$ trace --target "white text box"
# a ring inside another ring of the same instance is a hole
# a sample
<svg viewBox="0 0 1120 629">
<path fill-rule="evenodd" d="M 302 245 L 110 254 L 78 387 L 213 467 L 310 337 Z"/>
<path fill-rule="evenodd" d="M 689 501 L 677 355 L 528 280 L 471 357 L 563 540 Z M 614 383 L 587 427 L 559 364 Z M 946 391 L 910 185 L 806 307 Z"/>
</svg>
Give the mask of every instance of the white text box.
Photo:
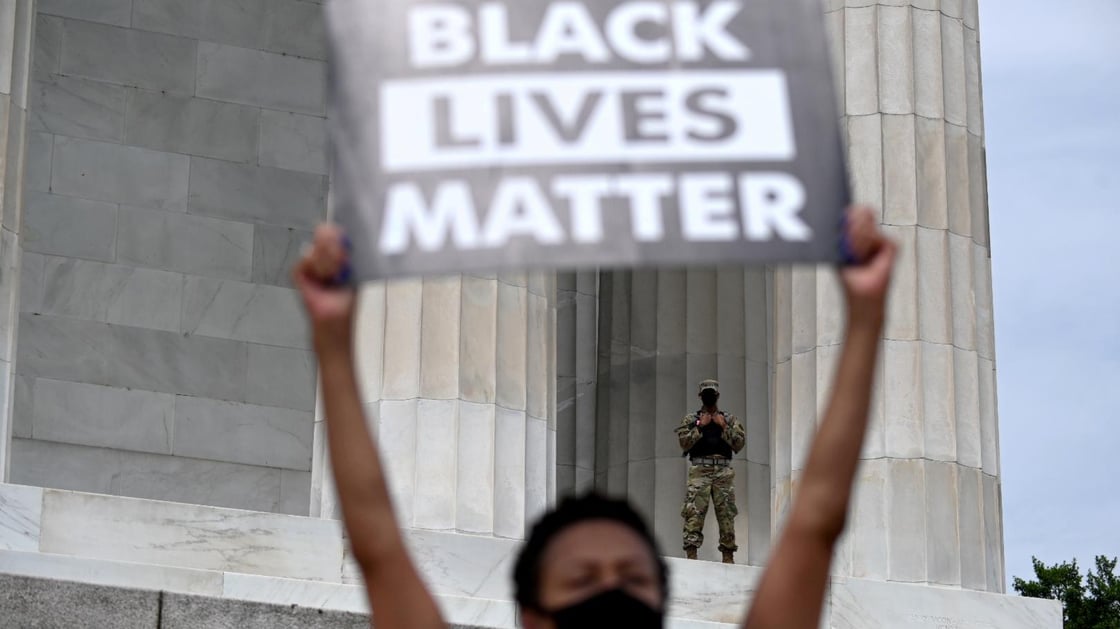
<svg viewBox="0 0 1120 629">
<path fill-rule="evenodd" d="M 380 87 L 381 166 L 385 173 L 508 166 L 622 163 L 785 161 L 795 158 L 795 143 L 786 79 L 779 69 L 693 72 L 617 72 L 485 75 L 385 81 Z"/>
</svg>

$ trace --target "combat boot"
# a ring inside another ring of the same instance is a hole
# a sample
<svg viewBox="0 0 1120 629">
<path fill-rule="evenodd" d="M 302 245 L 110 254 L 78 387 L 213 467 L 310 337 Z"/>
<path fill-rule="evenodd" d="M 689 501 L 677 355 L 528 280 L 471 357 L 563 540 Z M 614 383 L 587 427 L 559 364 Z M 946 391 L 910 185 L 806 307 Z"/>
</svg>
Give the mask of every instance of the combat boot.
<svg viewBox="0 0 1120 629">
<path fill-rule="evenodd" d="M 734 564 L 734 553 L 730 551 L 722 551 L 723 558 L 722 563 L 727 564 Z"/>
<path fill-rule="evenodd" d="M 686 558 L 694 560 L 697 559 L 697 548 L 686 548 Z"/>
</svg>

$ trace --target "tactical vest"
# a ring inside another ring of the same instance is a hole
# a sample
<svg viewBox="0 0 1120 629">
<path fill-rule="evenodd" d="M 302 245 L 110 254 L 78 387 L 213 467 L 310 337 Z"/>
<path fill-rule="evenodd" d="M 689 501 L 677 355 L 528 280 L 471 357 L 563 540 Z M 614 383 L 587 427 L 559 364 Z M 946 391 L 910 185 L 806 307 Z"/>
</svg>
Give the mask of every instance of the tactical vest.
<svg viewBox="0 0 1120 629">
<path fill-rule="evenodd" d="M 722 456 L 731 460 L 733 453 L 730 444 L 721 437 L 724 429 L 713 421 L 705 426 L 698 427 L 701 433 L 701 437 L 686 453 L 690 459 L 703 457 Z M 693 415 L 695 422 L 699 417 L 699 411 Z M 727 422 L 728 414 L 720 412 Z"/>
</svg>

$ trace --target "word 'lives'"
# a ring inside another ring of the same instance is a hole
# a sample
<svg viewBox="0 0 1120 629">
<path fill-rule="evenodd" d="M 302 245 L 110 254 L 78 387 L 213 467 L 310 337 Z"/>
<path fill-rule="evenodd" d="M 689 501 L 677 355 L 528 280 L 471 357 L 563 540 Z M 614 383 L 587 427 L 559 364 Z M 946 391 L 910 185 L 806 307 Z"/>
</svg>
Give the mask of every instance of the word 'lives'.
<svg viewBox="0 0 1120 629">
<path fill-rule="evenodd" d="M 643 243 L 657 242 L 670 235 L 692 242 L 808 240 L 813 233 L 799 215 L 807 195 L 793 175 L 732 167 L 747 162 L 783 162 L 796 157 L 786 79 L 781 70 L 718 67 L 681 73 L 665 65 L 672 61 L 742 62 L 750 58 L 750 48 L 736 36 L 735 22 L 744 7 L 734 0 L 658 2 L 642 0 L 595 11 L 581 2 L 551 2 L 533 12 L 494 1 L 470 9 L 456 4 L 417 4 L 407 12 L 408 63 L 425 74 L 385 80 L 380 86 L 380 165 L 390 177 L 385 186 L 378 247 L 384 256 L 420 251 L 497 249 L 520 237 L 548 246 L 593 244 L 620 238 Z M 650 65 L 639 71 L 621 71 L 600 66 L 615 59 Z M 664 168 L 626 174 L 632 164 L 662 164 Z M 440 178 L 421 185 L 415 174 L 435 172 Z M 556 166 L 567 167 L 561 175 L 540 173 Z M 545 71 L 539 66 L 559 64 L 565 72 Z M 679 165 L 708 164 L 678 172 Z M 539 67 L 510 72 L 510 66 L 535 66 Z M 432 76 L 444 67 L 450 75 Z"/>
</svg>

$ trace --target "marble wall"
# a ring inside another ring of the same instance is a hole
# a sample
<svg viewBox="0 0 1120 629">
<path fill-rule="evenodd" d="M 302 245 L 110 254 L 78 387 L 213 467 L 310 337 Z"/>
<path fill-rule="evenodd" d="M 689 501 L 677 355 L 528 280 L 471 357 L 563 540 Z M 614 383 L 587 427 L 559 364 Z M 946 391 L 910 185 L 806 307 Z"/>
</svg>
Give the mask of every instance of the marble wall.
<svg viewBox="0 0 1120 629">
<path fill-rule="evenodd" d="M 22 270 L 14 402 L 11 480 L 25 484 L 297 514 L 309 513 L 316 375 L 301 310 L 287 279 L 288 268 L 315 224 L 325 215 L 327 186 L 325 146 L 325 47 L 319 3 L 299 0 L 105 0 L 40 0 L 34 20 L 34 48 L 29 103 Z"/>
</svg>

